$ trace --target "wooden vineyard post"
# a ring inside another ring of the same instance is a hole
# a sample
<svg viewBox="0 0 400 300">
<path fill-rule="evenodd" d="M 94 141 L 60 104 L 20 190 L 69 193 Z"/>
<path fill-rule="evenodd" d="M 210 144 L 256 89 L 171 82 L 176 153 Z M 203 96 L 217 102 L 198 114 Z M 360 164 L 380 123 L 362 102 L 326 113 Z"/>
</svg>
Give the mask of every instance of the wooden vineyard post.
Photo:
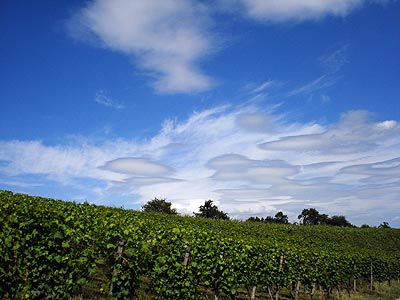
<svg viewBox="0 0 400 300">
<path fill-rule="evenodd" d="M 258 287 L 254 286 L 253 285 L 250 299 L 252 300 L 255 299 L 256 289 Z"/>
<path fill-rule="evenodd" d="M 186 268 L 188 265 L 189 263 L 190 265 L 190 247 L 187 247 L 185 253 L 183 264 Z"/>
<path fill-rule="evenodd" d="M 353 287 L 353 291 L 356 292 L 357 290 L 357 279 L 355 273 L 355 272 L 357 269 L 357 267 L 355 263 L 354 265 L 354 272 Z"/>
<path fill-rule="evenodd" d="M 252 290 L 251 297 L 252 300 L 255 299 L 256 290 L 256 286 L 253 286 Z"/>
<path fill-rule="evenodd" d="M 273 294 L 270 287 L 268 285 L 268 293 L 270 297 L 271 300 L 273 300 Z"/>
<path fill-rule="evenodd" d="M 370 289 L 372 292 L 373 288 L 373 264 L 371 260 L 370 267 Z"/>
<path fill-rule="evenodd" d="M 314 282 L 313 285 L 310 296 L 311 299 L 314 299 L 314 295 L 316 288 L 317 282 Z M 320 258 L 318 258 L 316 268 L 316 274 L 318 271 L 318 265 L 320 261 Z"/>
<path fill-rule="evenodd" d="M 218 289 L 215 289 L 215 300 L 219 300 L 219 294 Z M 220 259 L 224 259 L 224 253 L 222 250 L 220 253 Z"/>
<path fill-rule="evenodd" d="M 281 276 L 281 274 L 284 260 L 284 256 L 282 253 L 280 256 L 280 262 L 278 272 L 278 279 L 280 282 Z M 277 290 L 275 296 L 275 300 L 278 300 L 279 298 L 280 283 L 278 282 L 277 286 Z"/>
<path fill-rule="evenodd" d="M 295 296 L 295 300 L 298 300 L 299 294 L 300 284 L 301 284 L 300 280 L 298 280 L 296 286 Z"/>
<path fill-rule="evenodd" d="M 112 277 L 113 279 L 116 275 L 117 277 L 117 265 L 120 261 L 124 250 L 124 246 L 126 241 L 125 240 L 121 240 L 118 244 L 117 251 L 117 260 L 114 264 Z M 112 295 L 113 291 L 113 281 L 111 281 L 110 290 L 109 289 L 109 294 Z"/>
</svg>

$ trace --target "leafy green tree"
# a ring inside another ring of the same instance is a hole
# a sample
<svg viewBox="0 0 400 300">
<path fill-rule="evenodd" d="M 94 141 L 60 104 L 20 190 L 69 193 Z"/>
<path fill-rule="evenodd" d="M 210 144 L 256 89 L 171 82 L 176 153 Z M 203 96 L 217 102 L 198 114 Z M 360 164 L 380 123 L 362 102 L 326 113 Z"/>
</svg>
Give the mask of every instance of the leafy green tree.
<svg viewBox="0 0 400 300">
<path fill-rule="evenodd" d="M 142 207 L 143 211 L 148 212 L 155 212 L 167 214 L 171 214 L 176 215 L 177 213 L 176 209 L 172 208 L 171 207 L 171 203 L 166 201 L 166 199 L 162 199 L 154 198 L 155 199 L 149 201 L 144 205 Z"/>
<path fill-rule="evenodd" d="M 330 226 L 349 227 L 354 227 L 346 218 L 346 217 L 341 215 L 337 215 L 330 217 L 326 214 L 320 214 L 315 208 L 312 208 L 308 209 L 303 209 L 302 213 L 298 216 L 298 219 L 302 221 L 299 222 L 304 225 L 326 225 Z"/>
<path fill-rule="evenodd" d="M 263 221 L 263 222 L 268 223 L 276 223 L 276 219 L 275 218 L 271 216 L 267 216 Z"/>
<path fill-rule="evenodd" d="M 321 223 L 321 219 L 324 219 L 328 216 L 324 215 L 321 216 L 319 212 L 314 208 L 309 208 L 311 209 L 303 209 L 302 213 L 298 216 L 298 219 L 301 220 L 301 224 L 306 225 L 318 225 Z"/>
<path fill-rule="evenodd" d="M 251 217 L 245 221 L 253 222 L 257 222 L 270 223 L 276 223 L 275 217 L 274 219 L 272 216 L 267 216 L 266 218 L 260 217 L 262 218 L 256 217 Z"/>
<path fill-rule="evenodd" d="M 218 209 L 217 205 L 213 205 L 213 200 L 207 200 L 203 206 L 202 204 L 199 208 L 199 213 L 194 213 L 196 217 L 200 217 L 218 219 L 227 220 L 229 219 L 228 214 Z"/>
<path fill-rule="evenodd" d="M 330 217 L 326 214 L 319 214 L 318 219 L 319 223 L 318 221 L 318 224 L 325 225 L 330 225 L 328 224 L 330 221 Z"/>
<path fill-rule="evenodd" d="M 391 228 L 391 227 L 388 222 L 384 222 L 377 227 L 379 228 Z"/>
<path fill-rule="evenodd" d="M 347 227 L 353 227 L 353 225 L 347 220 L 345 216 L 340 216 L 334 215 L 336 216 L 329 217 L 325 220 L 324 224 L 332 226 Z"/>
<path fill-rule="evenodd" d="M 254 222 L 275 223 L 288 224 L 288 216 L 283 214 L 284 213 L 280 211 L 274 216 L 276 217 L 268 216 L 266 218 L 252 217 L 249 218 L 245 221 Z"/>
<path fill-rule="evenodd" d="M 282 210 L 281 212 L 280 210 L 275 216 L 275 222 L 278 223 L 287 224 L 289 223 L 288 218 L 288 216 L 283 214 Z"/>
<path fill-rule="evenodd" d="M 264 219 L 263 218 L 255 217 L 251 217 L 247 219 L 246 222 L 262 222 Z"/>
</svg>

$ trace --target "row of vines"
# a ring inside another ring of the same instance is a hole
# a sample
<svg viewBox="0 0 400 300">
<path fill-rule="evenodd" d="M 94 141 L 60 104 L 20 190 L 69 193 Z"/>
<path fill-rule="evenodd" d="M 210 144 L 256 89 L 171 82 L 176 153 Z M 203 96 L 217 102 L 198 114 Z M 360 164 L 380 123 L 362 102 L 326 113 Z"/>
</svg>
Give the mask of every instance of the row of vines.
<svg viewBox="0 0 400 300">
<path fill-rule="evenodd" d="M 236 299 L 240 296 L 249 299 L 279 299 L 283 289 L 293 299 L 298 299 L 300 288 L 312 300 L 316 288 L 320 289 L 328 300 L 334 289 L 349 291 L 357 289 L 358 285 L 393 280 L 398 280 L 400 268 L 400 231 L 396 229 L 379 230 L 375 229 L 313 228 L 304 226 L 252 224 L 232 221 L 226 222 L 197 218 L 148 214 L 130 210 L 67 202 L 0 191 L 0 299 L 68 299 L 91 282 L 98 281 L 102 286 L 100 292 L 113 299 L 136 299 L 145 284 L 155 299 L 203 299 L 212 294 L 214 299 Z"/>
</svg>

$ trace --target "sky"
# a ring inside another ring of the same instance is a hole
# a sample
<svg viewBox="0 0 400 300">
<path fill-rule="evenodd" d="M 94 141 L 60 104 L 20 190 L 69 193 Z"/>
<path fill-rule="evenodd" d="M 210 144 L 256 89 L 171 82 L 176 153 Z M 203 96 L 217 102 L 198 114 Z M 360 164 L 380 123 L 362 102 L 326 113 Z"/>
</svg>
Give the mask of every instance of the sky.
<svg viewBox="0 0 400 300">
<path fill-rule="evenodd" d="M 293 223 L 304 208 L 312 208 L 329 215 L 344 215 L 352 224 L 377 226 L 386 220 L 393 227 L 400 227 L 400 0 L 134 0 L 46 1 L 2 0 L 0 4 L 0 189 L 65 200 L 136 209 L 155 197 L 167 199 L 182 214 L 192 214 L 209 198 L 231 217 L 244 220 L 252 216 L 267 217 L 283 211 Z"/>
</svg>

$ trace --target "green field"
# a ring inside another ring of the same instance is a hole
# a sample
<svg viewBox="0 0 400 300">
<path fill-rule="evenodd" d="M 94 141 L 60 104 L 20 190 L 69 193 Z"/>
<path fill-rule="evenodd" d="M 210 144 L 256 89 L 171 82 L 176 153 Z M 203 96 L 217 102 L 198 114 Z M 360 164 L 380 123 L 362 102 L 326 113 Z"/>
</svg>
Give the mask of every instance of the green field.
<svg viewBox="0 0 400 300">
<path fill-rule="evenodd" d="M 400 296 L 399 280 L 400 268 L 400 229 L 342 228 L 323 226 L 302 226 L 214 220 L 209 219 L 146 213 L 130 210 L 62 201 L 0 191 L 0 299 L 216 299 L 293 299 L 395 299 Z"/>
</svg>

